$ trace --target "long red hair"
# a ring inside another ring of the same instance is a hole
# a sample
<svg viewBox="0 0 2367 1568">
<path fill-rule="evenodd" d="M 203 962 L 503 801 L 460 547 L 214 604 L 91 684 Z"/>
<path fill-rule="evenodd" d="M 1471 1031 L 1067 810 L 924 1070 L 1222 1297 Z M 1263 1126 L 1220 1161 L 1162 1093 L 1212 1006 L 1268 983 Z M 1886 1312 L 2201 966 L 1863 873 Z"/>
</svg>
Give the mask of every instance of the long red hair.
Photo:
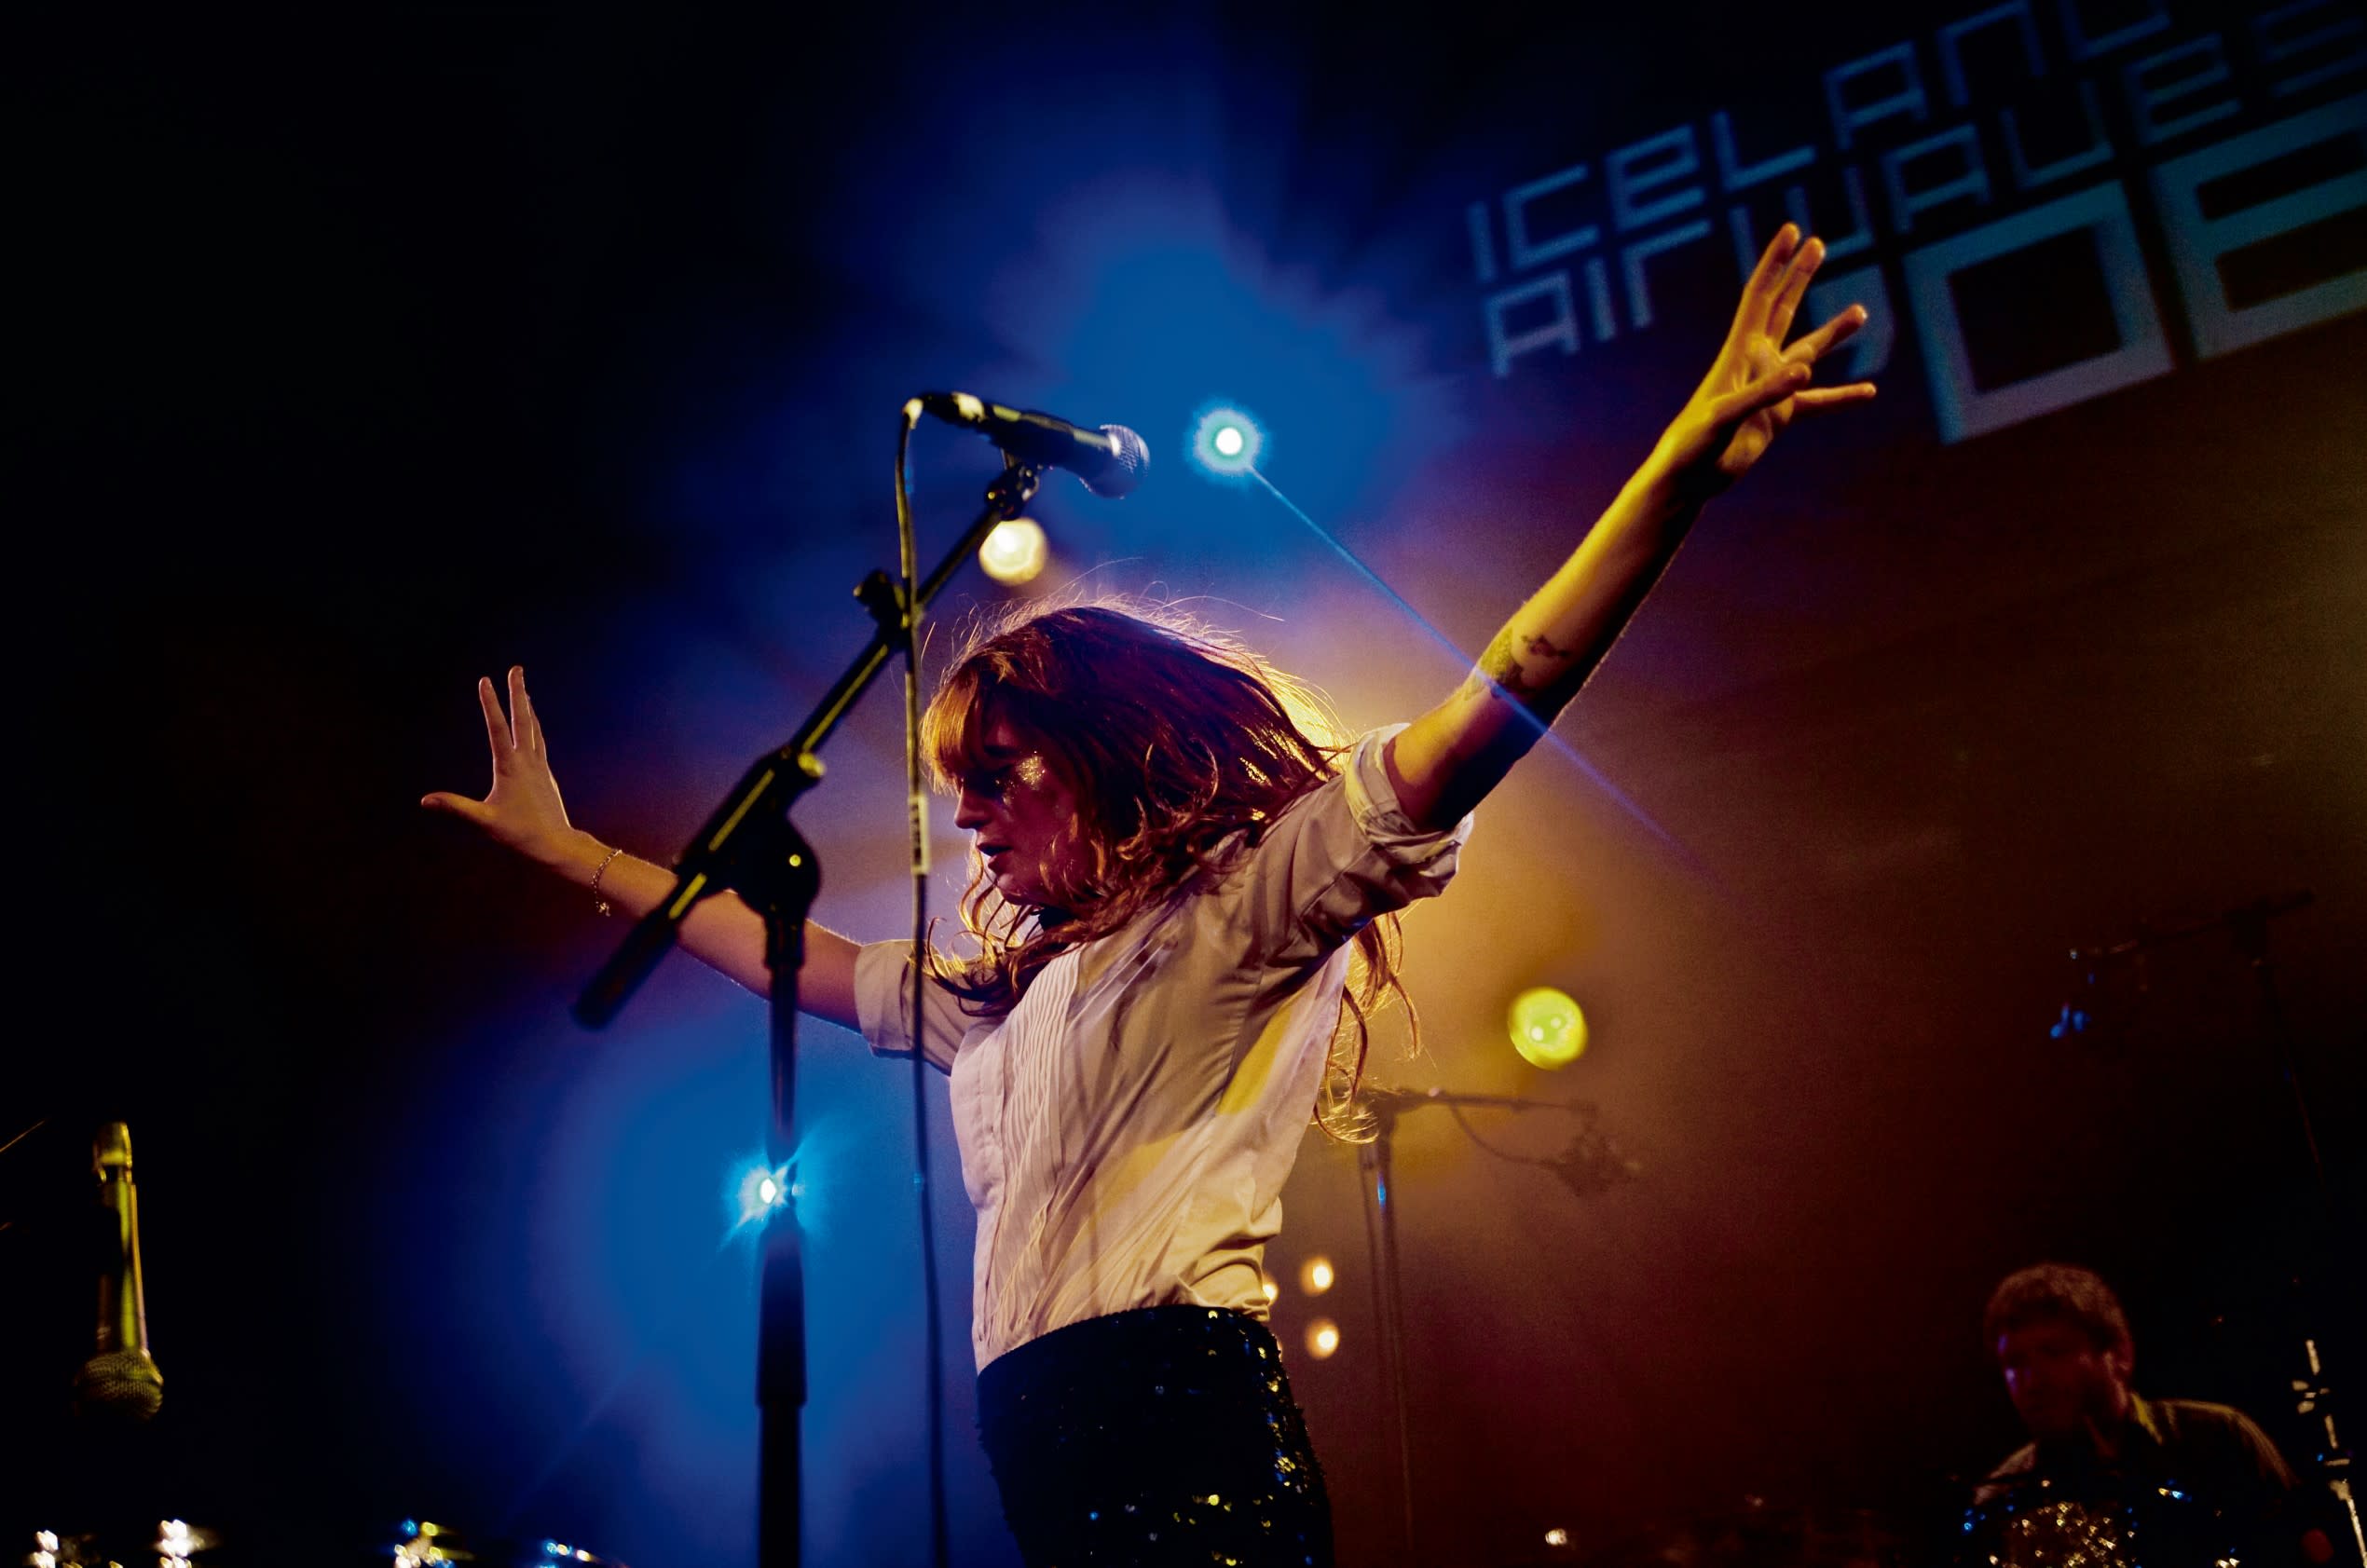
<svg viewBox="0 0 2367 1568">
<path fill-rule="evenodd" d="M 1246 852 L 1292 803 L 1338 772 L 1348 749 L 1321 696 L 1234 641 L 1162 607 L 1102 604 L 1021 607 L 980 629 L 937 691 L 924 720 L 924 745 L 940 788 L 984 769 L 984 734 L 1001 721 L 1028 739 L 1077 799 L 1074 854 L 1060 857 L 1046 899 L 1056 919 L 1001 898 L 975 853 L 960 913 L 980 953 L 966 962 L 931 951 L 931 971 L 984 1016 L 1008 1012 L 1046 963 L 1061 952 L 1115 933 Z M 1314 1118 L 1328 1135 L 1355 1141 L 1372 1135 L 1353 1103 L 1369 1047 L 1369 1018 L 1392 997 L 1407 1001 L 1399 975 L 1401 927 L 1391 913 L 1361 930 Z"/>
</svg>

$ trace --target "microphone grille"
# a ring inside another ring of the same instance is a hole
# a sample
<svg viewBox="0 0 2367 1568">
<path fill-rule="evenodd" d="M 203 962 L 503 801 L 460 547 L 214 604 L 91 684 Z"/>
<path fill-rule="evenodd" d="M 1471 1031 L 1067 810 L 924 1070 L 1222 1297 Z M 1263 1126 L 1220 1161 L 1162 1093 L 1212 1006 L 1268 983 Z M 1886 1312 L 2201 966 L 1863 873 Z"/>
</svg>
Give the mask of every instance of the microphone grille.
<svg viewBox="0 0 2367 1568">
<path fill-rule="evenodd" d="M 1105 498 L 1119 498 L 1133 491 L 1151 461 L 1147 443 L 1138 432 L 1123 426 L 1106 425 L 1100 428 L 1100 432 L 1110 440 L 1114 451 L 1111 462 L 1097 469 L 1093 476 L 1085 480 L 1086 487 L 1093 493 Z"/>
<path fill-rule="evenodd" d="M 136 1424 L 154 1418 L 161 1406 L 161 1373 L 144 1349 L 124 1349 L 94 1355 L 77 1372 L 74 1381 L 76 1411 L 85 1417 Z"/>
</svg>

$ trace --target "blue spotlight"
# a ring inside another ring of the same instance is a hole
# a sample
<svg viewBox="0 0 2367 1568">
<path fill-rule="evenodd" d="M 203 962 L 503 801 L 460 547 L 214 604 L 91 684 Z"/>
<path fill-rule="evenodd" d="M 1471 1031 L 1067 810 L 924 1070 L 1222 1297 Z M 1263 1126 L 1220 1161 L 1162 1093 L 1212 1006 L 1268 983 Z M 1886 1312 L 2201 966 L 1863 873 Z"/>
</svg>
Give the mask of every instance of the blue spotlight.
<svg viewBox="0 0 2367 1568">
<path fill-rule="evenodd" d="M 1212 478 L 1240 479 L 1253 472 L 1266 441 L 1261 428 L 1250 415 L 1238 407 L 1219 403 L 1205 405 L 1195 417 L 1189 453 L 1193 462 Z"/>
<path fill-rule="evenodd" d="M 741 1172 L 736 1183 L 737 1217 L 739 1225 L 761 1224 L 776 1210 L 786 1207 L 794 1196 L 800 1195 L 800 1185 L 791 1180 L 790 1172 L 795 1163 L 794 1159 L 775 1171 L 759 1162 Z"/>
</svg>

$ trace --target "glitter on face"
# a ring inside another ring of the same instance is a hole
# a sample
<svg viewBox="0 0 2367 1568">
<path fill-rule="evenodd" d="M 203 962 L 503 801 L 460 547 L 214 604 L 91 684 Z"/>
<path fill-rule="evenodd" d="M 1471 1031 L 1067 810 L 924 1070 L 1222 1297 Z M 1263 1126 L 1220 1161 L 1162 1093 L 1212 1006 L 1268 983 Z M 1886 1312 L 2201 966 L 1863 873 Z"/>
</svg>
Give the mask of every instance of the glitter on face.
<svg viewBox="0 0 2367 1568">
<path fill-rule="evenodd" d="M 955 777 L 957 799 L 954 825 L 970 834 L 995 888 L 1005 899 L 1024 906 L 1042 906 L 1051 886 L 1068 886 L 1075 858 L 1076 804 L 1071 793 L 1041 750 L 1030 749 L 1027 738 L 1006 722 L 995 721 L 984 733 L 971 767 Z"/>
</svg>

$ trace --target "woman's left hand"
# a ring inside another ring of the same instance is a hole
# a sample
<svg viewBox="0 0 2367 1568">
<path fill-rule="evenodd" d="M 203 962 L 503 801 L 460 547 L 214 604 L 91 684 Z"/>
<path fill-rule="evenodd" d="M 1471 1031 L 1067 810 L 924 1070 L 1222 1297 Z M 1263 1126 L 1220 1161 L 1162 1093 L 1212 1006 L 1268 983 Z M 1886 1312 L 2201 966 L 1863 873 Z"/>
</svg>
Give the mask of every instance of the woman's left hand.
<svg viewBox="0 0 2367 1568">
<path fill-rule="evenodd" d="M 1863 306 L 1853 305 L 1786 347 L 1785 338 L 1826 250 L 1820 239 L 1802 239 L 1794 225 L 1786 224 L 1764 252 L 1744 291 L 1731 328 L 1708 374 L 1661 439 L 1646 467 L 1646 476 L 1667 484 L 1690 499 L 1703 498 L 1726 489 L 1750 469 L 1787 424 L 1801 412 L 1871 399 L 1876 388 L 1865 381 L 1836 387 L 1810 386 L 1813 367 L 1825 353 L 1851 337 L 1868 319 Z"/>
</svg>

